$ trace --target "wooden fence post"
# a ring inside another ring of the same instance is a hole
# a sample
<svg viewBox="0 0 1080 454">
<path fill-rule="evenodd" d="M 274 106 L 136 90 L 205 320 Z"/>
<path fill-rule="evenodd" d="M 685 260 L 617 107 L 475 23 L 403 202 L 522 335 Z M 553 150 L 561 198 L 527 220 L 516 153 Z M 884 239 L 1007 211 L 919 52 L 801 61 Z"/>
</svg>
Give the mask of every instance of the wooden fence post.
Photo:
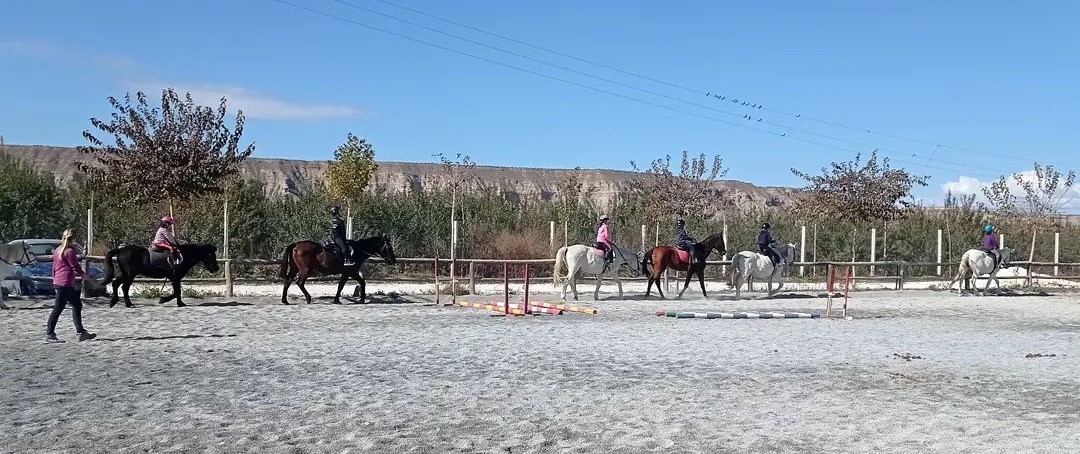
<svg viewBox="0 0 1080 454">
<path fill-rule="evenodd" d="M 475 280 L 475 262 L 470 261 L 468 269 L 468 281 L 469 291 L 470 295 L 476 295 Z"/>
</svg>

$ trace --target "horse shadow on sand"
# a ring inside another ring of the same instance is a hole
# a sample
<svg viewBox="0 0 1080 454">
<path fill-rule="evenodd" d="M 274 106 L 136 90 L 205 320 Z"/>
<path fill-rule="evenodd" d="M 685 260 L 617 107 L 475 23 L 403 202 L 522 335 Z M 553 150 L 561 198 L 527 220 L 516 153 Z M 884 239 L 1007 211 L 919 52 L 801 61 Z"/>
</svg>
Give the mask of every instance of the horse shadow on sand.
<svg viewBox="0 0 1080 454">
<path fill-rule="evenodd" d="M 237 334 L 208 334 L 204 335 L 196 334 L 191 334 L 187 335 L 152 336 L 135 336 L 112 338 L 99 338 L 95 341 L 113 342 L 118 341 L 151 341 L 166 340 L 189 339 L 216 338 L 226 338 L 237 337 Z"/>
<path fill-rule="evenodd" d="M 341 300 L 348 302 L 342 305 L 364 305 L 362 306 L 377 305 L 416 304 L 426 302 L 417 298 L 392 292 L 390 293 L 377 292 L 373 293 L 368 293 L 364 302 L 359 301 L 359 291 L 354 291 L 353 295 L 349 296 L 342 296 Z M 333 305 L 334 296 L 317 296 L 312 298 L 313 304 L 320 304 Z"/>
</svg>

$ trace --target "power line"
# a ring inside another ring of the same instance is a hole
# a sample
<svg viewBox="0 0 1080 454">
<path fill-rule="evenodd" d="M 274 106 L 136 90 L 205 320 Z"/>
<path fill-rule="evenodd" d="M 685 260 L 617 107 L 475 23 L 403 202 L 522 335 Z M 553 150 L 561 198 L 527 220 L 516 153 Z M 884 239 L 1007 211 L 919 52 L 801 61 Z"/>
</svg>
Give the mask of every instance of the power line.
<svg viewBox="0 0 1080 454">
<path fill-rule="evenodd" d="M 287 0 L 265 0 L 275 2 L 318 15 L 376 31 L 410 41 L 493 64 L 596 92 L 656 107 L 758 132 L 820 146 L 831 149 L 847 151 L 862 154 L 861 150 L 839 147 L 814 141 L 784 133 L 779 133 L 706 115 L 700 113 L 665 105 L 558 77 L 470 53 L 420 39 L 341 16 L 294 3 Z M 942 167 L 901 159 L 892 160 L 930 169 L 994 177 L 988 174 L 977 174 L 953 168 Z M 876 147 L 873 151 L 891 152 Z M 903 157 L 908 155 L 899 152 Z"/>
<path fill-rule="evenodd" d="M 587 72 L 519 53 L 421 24 L 390 14 L 343 0 L 331 0 L 337 3 L 394 20 L 399 22 L 493 50 L 566 71 L 651 95 L 735 117 L 752 122 L 760 122 L 772 126 L 808 135 L 869 148 L 875 148 L 884 152 L 891 152 L 918 157 L 916 153 L 909 152 L 851 140 L 769 121 L 763 118 L 722 109 L 672 96 L 618 81 Z M 993 172 L 999 170 L 976 165 L 942 159 L 938 160 L 943 163 Z M 756 105 L 742 101 L 742 105 L 751 105 L 755 108 L 760 108 Z M 737 98 L 733 102 L 740 103 Z M 722 98 L 719 94 L 714 96 Z"/>
<path fill-rule="evenodd" d="M 718 92 L 714 90 L 702 90 L 648 76 L 640 73 L 623 69 L 514 38 L 433 14 L 388 0 L 373 0 L 382 3 L 426 17 L 535 49 L 591 65 L 695 94 L 710 97 Z M 1028 162 L 1028 158 L 978 150 L 877 131 L 863 127 L 857 127 L 784 110 L 767 107 L 760 103 L 747 103 L 762 110 L 835 127 L 926 145 L 1005 159 Z M 339 3 L 357 6 L 340 0 L 333 0 Z M 733 97 L 724 95 L 720 100 L 726 100 Z"/>
</svg>

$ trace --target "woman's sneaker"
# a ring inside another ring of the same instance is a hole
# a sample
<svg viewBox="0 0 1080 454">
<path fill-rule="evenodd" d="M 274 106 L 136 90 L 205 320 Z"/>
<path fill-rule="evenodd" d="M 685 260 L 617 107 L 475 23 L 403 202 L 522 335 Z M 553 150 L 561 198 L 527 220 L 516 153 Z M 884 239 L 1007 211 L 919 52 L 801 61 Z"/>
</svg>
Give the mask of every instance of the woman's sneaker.
<svg viewBox="0 0 1080 454">
<path fill-rule="evenodd" d="M 90 340 L 96 338 L 96 334 L 85 331 L 81 333 L 79 333 L 78 339 L 80 342 L 86 340 Z"/>
<path fill-rule="evenodd" d="M 48 334 L 45 340 L 46 343 L 65 343 L 65 341 L 60 339 L 54 334 Z"/>
</svg>

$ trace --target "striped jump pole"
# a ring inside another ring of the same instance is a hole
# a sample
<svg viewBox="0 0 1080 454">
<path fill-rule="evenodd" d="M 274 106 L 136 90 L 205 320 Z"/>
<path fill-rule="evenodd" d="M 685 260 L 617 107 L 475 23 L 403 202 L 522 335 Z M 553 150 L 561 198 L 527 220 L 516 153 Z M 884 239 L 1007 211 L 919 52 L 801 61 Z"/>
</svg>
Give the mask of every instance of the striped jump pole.
<svg viewBox="0 0 1080 454">
<path fill-rule="evenodd" d="M 516 311 L 533 312 L 555 315 L 561 315 L 564 311 L 556 308 L 538 307 L 532 307 L 527 311 L 522 303 L 511 303 L 508 307 L 498 302 L 484 303 L 459 302 L 455 305 L 459 307 L 489 310 L 497 312 L 504 313 Z"/>
<path fill-rule="evenodd" d="M 735 312 L 731 313 L 719 312 L 695 312 L 665 311 L 661 310 L 656 312 L 656 316 L 663 316 L 675 318 L 695 318 L 718 319 L 777 319 L 800 318 L 820 318 L 820 312 L 803 313 L 799 312 Z"/>
<path fill-rule="evenodd" d="M 502 308 L 496 307 L 492 310 L 498 314 L 506 314 L 508 313 L 512 315 L 563 315 L 563 311 L 555 309 L 545 308 L 532 308 L 528 311 L 520 307 L 515 306 L 511 306 L 508 312 L 503 311 Z"/>
<path fill-rule="evenodd" d="M 558 309 L 567 312 L 573 312 L 587 314 L 597 314 L 597 310 L 593 308 L 563 304 L 540 302 L 530 302 L 531 305 L 535 307 L 550 308 Z"/>
</svg>

